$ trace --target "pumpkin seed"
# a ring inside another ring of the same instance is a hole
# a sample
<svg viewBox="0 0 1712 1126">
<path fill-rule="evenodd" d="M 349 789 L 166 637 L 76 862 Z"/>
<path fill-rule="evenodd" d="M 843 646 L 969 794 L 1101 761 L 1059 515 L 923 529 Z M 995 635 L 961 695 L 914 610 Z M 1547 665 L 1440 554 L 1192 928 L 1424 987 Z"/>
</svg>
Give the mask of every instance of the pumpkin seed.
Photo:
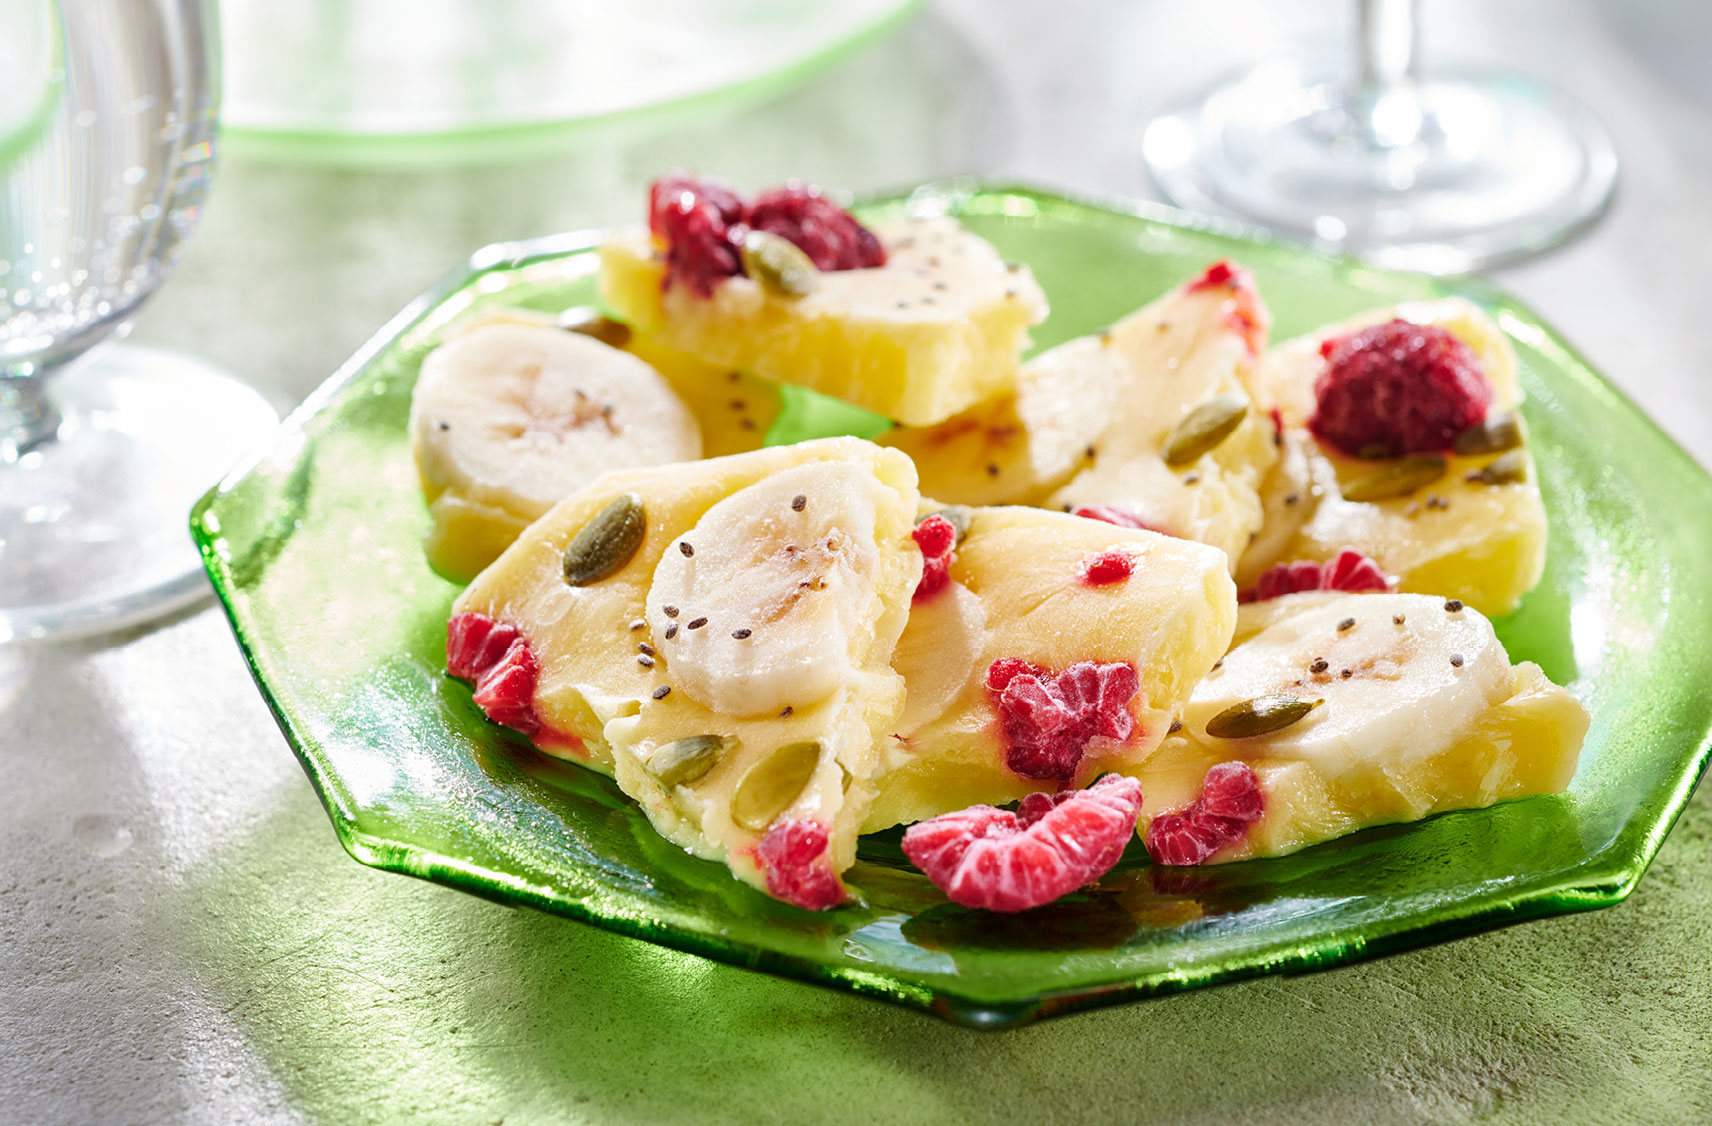
<svg viewBox="0 0 1712 1126">
<path fill-rule="evenodd" d="M 1235 393 L 1226 393 L 1214 397 L 1198 405 L 1179 421 L 1167 438 L 1164 454 L 1167 464 L 1174 467 L 1190 464 L 1215 448 L 1233 433 L 1247 415 L 1250 404 L 1245 396 Z"/>
<path fill-rule="evenodd" d="M 1463 456 L 1475 456 L 1513 449 L 1521 444 L 1522 438 L 1519 420 L 1513 412 L 1488 419 L 1470 427 L 1457 436 L 1453 445 L 1454 453 Z"/>
<path fill-rule="evenodd" d="M 615 348 L 622 347 L 630 341 L 631 329 L 623 323 L 607 317 L 588 306 L 567 308 L 557 317 L 556 324 L 562 329 L 592 337 Z"/>
<path fill-rule="evenodd" d="M 1272 733 L 1283 729 L 1301 720 L 1316 707 L 1324 703 L 1324 699 L 1306 700 L 1287 694 L 1272 694 L 1240 702 L 1220 712 L 1206 723 L 1206 735 L 1223 739 L 1248 738 Z"/>
<path fill-rule="evenodd" d="M 1401 459 L 1345 483 L 1340 490 L 1344 499 L 1357 502 L 1370 502 L 1407 495 L 1443 476 L 1446 470 L 1445 459 L 1434 456 L 1416 456 Z"/>
<path fill-rule="evenodd" d="M 641 546 L 646 530 L 646 516 L 641 498 L 636 493 L 626 493 L 611 502 L 578 531 L 564 552 L 563 571 L 565 581 L 572 586 L 586 586 L 614 574 L 624 566 Z"/>
<path fill-rule="evenodd" d="M 918 525 L 930 516 L 937 515 L 949 521 L 956 530 L 956 542 L 960 544 L 968 536 L 972 522 L 972 509 L 962 505 L 950 505 L 922 515 L 917 521 Z"/>
<path fill-rule="evenodd" d="M 789 240 L 766 231 L 749 231 L 741 247 L 741 258 L 745 271 L 764 289 L 775 296 L 801 297 L 817 288 L 819 270 L 809 256 Z"/>
<path fill-rule="evenodd" d="M 717 763 L 727 745 L 726 737 L 711 734 L 682 738 L 658 747 L 649 757 L 647 768 L 662 784 L 668 787 L 693 783 L 707 774 Z"/>
<path fill-rule="evenodd" d="M 1517 448 L 1506 452 L 1479 470 L 1471 472 L 1468 479 L 1472 482 L 1487 485 L 1496 485 L 1520 483 L 1526 481 L 1526 462 L 1523 452 Z"/>
<path fill-rule="evenodd" d="M 820 761 L 822 747 L 814 740 L 782 745 L 752 765 L 738 783 L 732 795 L 730 808 L 733 820 L 741 826 L 759 832 L 765 830 L 777 816 L 793 803 L 812 777 Z"/>
</svg>

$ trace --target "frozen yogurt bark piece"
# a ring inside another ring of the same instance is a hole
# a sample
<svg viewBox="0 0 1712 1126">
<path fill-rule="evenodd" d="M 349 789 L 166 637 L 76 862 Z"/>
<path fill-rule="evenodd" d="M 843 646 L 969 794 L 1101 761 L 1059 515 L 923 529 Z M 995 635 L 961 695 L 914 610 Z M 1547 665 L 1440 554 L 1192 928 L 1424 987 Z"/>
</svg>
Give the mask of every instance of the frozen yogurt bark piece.
<svg viewBox="0 0 1712 1126">
<path fill-rule="evenodd" d="M 1247 276 L 1224 263 L 1094 335 L 1069 341 L 1024 363 L 1016 387 L 930 428 L 897 427 L 881 440 L 912 455 L 921 474 L 924 492 L 943 501 L 966 504 L 1026 504 L 1113 509 L 1130 513 L 1134 523 L 1211 543 L 1225 550 L 1240 549 L 1261 521 L 1255 487 L 1274 459 L 1270 428 L 1261 412 L 1252 409 L 1244 382 L 1265 339 L 1267 316 Z M 1200 407 L 1198 419 L 1219 429 L 1200 444 L 1179 441 L 1166 457 L 1175 430 Z"/>
<path fill-rule="evenodd" d="M 854 860 L 855 835 L 877 786 L 878 741 L 894 727 L 903 703 L 903 681 L 888 665 L 923 564 L 911 534 L 919 500 L 913 468 L 903 455 L 845 437 L 679 465 L 605 475 L 540 518 L 454 604 L 453 637 L 465 622 L 490 622 L 518 638 L 490 668 L 470 669 L 491 716 L 528 731 L 543 748 L 607 767 L 664 836 L 697 855 L 725 861 L 738 876 L 785 901 L 812 908 L 832 907 L 846 896 L 838 875 Z M 528 693 L 505 693 L 496 685 L 518 665 L 533 665 Z"/>
<path fill-rule="evenodd" d="M 1177 731 L 1135 772 L 1146 797 L 1139 829 L 1157 863 L 1191 864 L 1280 855 L 1374 825 L 1417 820 L 1432 814 L 1564 790 L 1574 773 L 1590 717 L 1572 694 L 1550 683 L 1534 663 L 1512 665 L 1486 618 L 1462 602 L 1421 594 L 1310 592 L 1242 606 L 1233 648 L 1194 690 Z"/>
<path fill-rule="evenodd" d="M 875 830 L 982 803 L 1001 805 L 1037 791 L 1085 786 L 1102 772 L 1136 768 L 1158 745 L 1195 684 L 1225 650 L 1236 618 L 1235 591 L 1222 554 L 1206 545 L 1063 514 L 1024 508 L 980 508 L 949 513 L 968 532 L 946 552 L 928 535 L 939 516 L 926 517 L 918 534 L 927 557 L 923 584 L 892 662 L 907 684 L 906 708 L 885 743 L 881 787 L 865 828 Z"/>
<path fill-rule="evenodd" d="M 1272 566 L 1301 560 L 1322 561 L 1349 547 L 1370 556 L 1397 578 L 1400 589 L 1458 598 L 1486 615 L 1508 614 L 1539 580 L 1544 568 L 1547 523 L 1519 407 L 1523 401 L 1514 354 L 1502 332 L 1478 307 L 1462 298 L 1379 309 L 1276 347 L 1261 365 L 1257 395 L 1278 410 L 1283 454 L 1261 488 L 1266 515 L 1262 531 L 1241 559 L 1236 578 L 1246 589 Z M 1327 381 L 1340 360 L 1347 370 L 1367 362 L 1372 375 L 1364 389 L 1360 381 Z M 1350 417 L 1350 406 L 1381 399 L 1388 404 L 1370 426 Z M 1341 395 L 1328 428 L 1316 388 Z M 1453 366 L 1464 385 L 1434 376 Z M 1349 448 L 1374 439 L 1375 449 Z"/>
<path fill-rule="evenodd" d="M 1125 512 L 1142 526 L 1215 546 L 1235 561 L 1261 527 L 1262 507 L 1257 489 L 1277 458 L 1275 428 L 1255 403 L 1250 384 L 1259 351 L 1264 348 L 1269 320 L 1248 273 L 1219 261 L 1198 278 L 1112 327 L 1111 345 L 1121 357 L 1126 382 L 1109 414 L 1108 428 L 1092 446 L 1091 462 L 1051 495 L 1048 503 L 1058 508 Z"/>
<path fill-rule="evenodd" d="M 639 227 L 618 232 L 601 247 L 601 294 L 604 304 L 643 335 L 716 366 L 800 385 L 910 425 L 929 425 L 1012 386 L 1029 327 L 1045 319 L 1046 300 L 1027 268 L 1003 262 L 993 247 L 949 218 L 898 219 L 877 224 L 871 233 L 815 194 L 825 222 L 804 234 L 807 224 L 777 223 L 771 227 L 803 245 L 808 254 L 768 265 L 775 255 L 739 253 L 775 192 L 749 203 L 730 197 L 719 208 L 704 202 L 705 185 L 664 190 L 655 186 L 654 229 Z M 859 252 L 817 245 L 814 236 L 827 227 L 865 237 Z"/>
</svg>

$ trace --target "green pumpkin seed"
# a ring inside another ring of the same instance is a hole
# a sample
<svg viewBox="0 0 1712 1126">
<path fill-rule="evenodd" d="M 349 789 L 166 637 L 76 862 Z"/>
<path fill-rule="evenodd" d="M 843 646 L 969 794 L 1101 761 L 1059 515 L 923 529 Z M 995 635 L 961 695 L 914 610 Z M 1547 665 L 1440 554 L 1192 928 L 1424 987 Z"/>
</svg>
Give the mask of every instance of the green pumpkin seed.
<svg viewBox="0 0 1712 1126">
<path fill-rule="evenodd" d="M 1403 458 L 1343 484 L 1340 490 L 1344 499 L 1356 502 L 1369 502 L 1405 496 L 1442 477 L 1446 470 L 1446 460 L 1435 456 L 1416 456 Z"/>
<path fill-rule="evenodd" d="M 1484 467 L 1468 474 L 1467 479 L 1472 483 L 1491 485 L 1511 484 L 1524 482 L 1527 478 L 1526 460 L 1522 450 L 1513 449 L 1504 453 Z"/>
<path fill-rule="evenodd" d="M 662 784 L 668 787 L 693 783 L 707 774 L 717 763 L 727 745 L 727 738 L 717 735 L 701 735 L 679 739 L 659 747 L 649 757 L 647 768 Z"/>
<path fill-rule="evenodd" d="M 646 532 L 645 512 L 640 496 L 627 492 L 611 502 L 586 524 L 571 541 L 564 553 L 563 570 L 565 581 L 572 586 L 586 586 L 614 574 L 626 564 L 640 547 Z"/>
<path fill-rule="evenodd" d="M 1214 397 L 1198 405 L 1179 421 L 1167 438 L 1163 457 L 1169 466 L 1176 467 L 1189 464 L 1214 449 L 1234 432 L 1248 414 L 1250 404 L 1245 396 L 1235 393 L 1226 393 Z"/>
<path fill-rule="evenodd" d="M 631 329 L 623 323 L 604 316 L 590 306 L 566 308 L 557 318 L 556 323 L 561 329 L 592 337 L 615 348 L 621 348 L 630 341 Z"/>
<path fill-rule="evenodd" d="M 1211 737 L 1226 739 L 1248 738 L 1272 733 L 1283 729 L 1301 720 L 1316 707 L 1324 703 L 1323 699 L 1306 700 L 1287 694 L 1272 694 L 1241 702 L 1222 711 L 1206 723 L 1206 734 Z"/>
<path fill-rule="evenodd" d="M 968 536 L 972 523 L 973 513 L 971 507 L 960 505 L 950 505 L 922 515 L 917 521 L 918 525 L 929 517 L 936 515 L 942 517 L 951 523 L 956 531 L 956 542 L 960 544 Z"/>
<path fill-rule="evenodd" d="M 818 285 L 819 270 L 806 253 L 785 238 L 765 231 L 750 231 L 741 246 L 741 258 L 745 271 L 764 289 L 775 296 L 800 297 L 812 292 Z"/>
<path fill-rule="evenodd" d="M 764 831 L 776 817 L 793 803 L 812 777 L 820 761 L 822 747 L 814 740 L 783 745 L 752 765 L 737 784 L 731 799 L 731 816 L 737 824 L 757 832 Z"/>
<path fill-rule="evenodd" d="M 1463 456 L 1476 456 L 1513 449 L 1523 443 L 1520 423 L 1515 413 L 1506 413 L 1470 427 L 1457 436 L 1453 445 L 1454 453 Z"/>
</svg>

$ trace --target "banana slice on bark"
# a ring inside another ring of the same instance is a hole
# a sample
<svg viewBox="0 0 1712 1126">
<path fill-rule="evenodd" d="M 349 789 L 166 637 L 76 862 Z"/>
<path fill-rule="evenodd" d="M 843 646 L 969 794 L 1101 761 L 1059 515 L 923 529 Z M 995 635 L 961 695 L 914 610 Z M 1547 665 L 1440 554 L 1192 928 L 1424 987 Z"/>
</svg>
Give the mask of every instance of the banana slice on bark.
<svg viewBox="0 0 1712 1126">
<path fill-rule="evenodd" d="M 699 459 L 702 439 L 694 419 L 664 379 L 648 363 L 587 336 L 544 326 L 494 322 L 475 328 L 442 345 L 425 359 L 412 399 L 410 434 L 423 489 L 435 522 L 425 541 L 431 566 L 450 579 L 467 581 L 527 524 L 606 470 Z"/>
<path fill-rule="evenodd" d="M 787 705 L 802 706 L 825 698 L 836 689 L 851 650 L 872 621 L 880 554 L 873 537 L 877 482 L 865 466 L 825 461 L 780 472 L 715 504 L 665 552 L 655 572 L 647 601 L 647 618 L 655 637 L 672 639 L 665 646 L 671 670 L 685 693 L 714 711 L 735 717 L 774 714 Z"/>
</svg>

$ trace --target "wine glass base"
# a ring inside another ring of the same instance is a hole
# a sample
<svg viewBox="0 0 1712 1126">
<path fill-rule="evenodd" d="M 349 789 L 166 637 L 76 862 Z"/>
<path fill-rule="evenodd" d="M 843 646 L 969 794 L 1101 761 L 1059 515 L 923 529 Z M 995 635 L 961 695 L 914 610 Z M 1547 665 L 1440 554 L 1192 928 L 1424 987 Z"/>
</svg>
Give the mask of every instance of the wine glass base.
<svg viewBox="0 0 1712 1126">
<path fill-rule="evenodd" d="M 134 345 L 106 345 L 51 377 L 47 392 L 61 415 L 54 437 L 0 463 L 0 640 L 84 636 L 136 624 L 194 602 L 210 589 L 188 529 L 188 512 L 194 501 L 277 423 L 277 414 L 259 393 L 208 365 L 187 356 Z"/>
<path fill-rule="evenodd" d="M 1567 96 L 1513 76 L 1449 75 L 1363 106 L 1337 81 L 1306 74 L 1292 63 L 1265 64 L 1171 108 L 1148 125 L 1142 154 L 1156 182 L 1170 200 L 1188 209 L 1258 224 L 1326 251 L 1353 255 L 1378 266 L 1453 275 L 1513 261 L 1561 244 L 1591 224 L 1606 209 L 1614 189 L 1618 162 L 1608 133 L 1588 109 Z"/>
</svg>

